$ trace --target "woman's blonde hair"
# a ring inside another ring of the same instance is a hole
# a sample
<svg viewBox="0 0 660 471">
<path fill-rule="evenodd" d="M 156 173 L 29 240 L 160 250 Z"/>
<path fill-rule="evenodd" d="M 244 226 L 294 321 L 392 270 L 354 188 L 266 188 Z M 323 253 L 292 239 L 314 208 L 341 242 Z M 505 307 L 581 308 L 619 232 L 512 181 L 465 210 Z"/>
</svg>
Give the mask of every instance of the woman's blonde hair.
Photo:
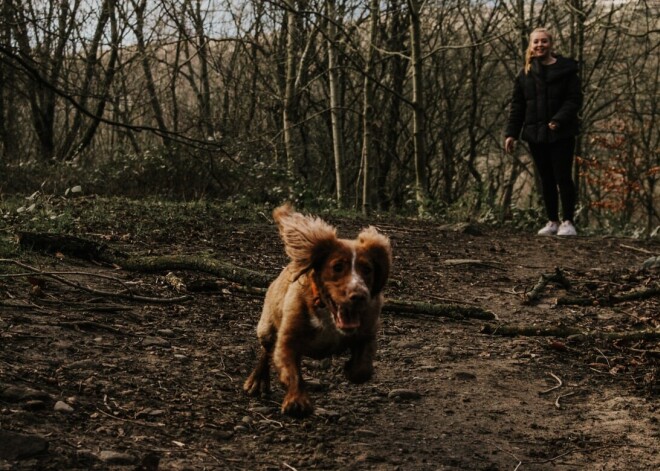
<svg viewBox="0 0 660 471">
<path fill-rule="evenodd" d="M 533 56 L 533 47 L 531 39 L 532 35 L 536 33 L 543 33 L 547 35 L 550 41 L 551 48 L 553 46 L 554 42 L 552 34 L 549 30 L 543 27 L 538 27 L 540 28 L 536 28 L 530 33 L 529 38 L 528 46 L 525 55 L 525 61 L 524 68 L 525 74 L 528 74 L 531 69 L 531 63 Z"/>
</svg>

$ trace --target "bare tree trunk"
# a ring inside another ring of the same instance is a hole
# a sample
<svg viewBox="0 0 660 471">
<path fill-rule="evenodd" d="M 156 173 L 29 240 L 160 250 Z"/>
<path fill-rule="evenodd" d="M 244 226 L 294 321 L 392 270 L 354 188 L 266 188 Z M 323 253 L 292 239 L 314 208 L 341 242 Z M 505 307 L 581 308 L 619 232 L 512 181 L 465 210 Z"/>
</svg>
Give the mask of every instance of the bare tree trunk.
<svg viewBox="0 0 660 471">
<path fill-rule="evenodd" d="M 398 143 L 401 136 L 401 110 L 408 63 L 403 54 L 406 50 L 405 41 L 408 29 L 406 25 L 408 21 L 404 14 L 398 13 L 401 9 L 401 3 L 407 0 L 392 0 L 387 7 L 389 11 L 396 12 L 390 18 L 390 23 L 386 32 L 387 50 L 402 53 L 390 55 L 387 59 L 387 85 L 392 91 L 386 98 L 384 126 L 382 136 L 384 142 L 383 149 L 379 158 L 379 165 L 377 179 L 377 189 L 379 209 L 388 210 L 392 201 L 396 188 L 388 187 L 388 177 L 392 170 L 392 165 L 397 164 L 394 170 L 400 170 L 401 165 L 398 149 Z"/>
<path fill-rule="evenodd" d="M 509 176 L 504 186 L 504 190 L 502 194 L 501 202 L 500 206 L 502 209 L 501 220 L 507 220 L 511 215 L 511 209 L 515 184 L 521 172 L 522 166 L 517 158 L 513 160 L 513 162 Z"/>
<path fill-rule="evenodd" d="M 297 56 L 296 51 L 296 42 L 299 35 L 297 30 L 298 24 L 296 19 L 295 0 L 285 0 L 287 8 L 286 15 L 286 54 L 285 85 L 283 101 L 283 137 L 286 156 L 286 168 L 289 187 L 289 198 L 293 199 L 293 184 L 295 176 L 295 150 L 293 133 L 295 124 L 295 108 L 296 60 Z"/>
<path fill-rule="evenodd" d="M 165 135 L 168 131 L 160 101 L 151 69 L 150 58 L 147 52 L 147 48 L 144 33 L 144 23 L 147 0 L 131 0 L 136 16 L 136 22 L 133 28 L 137 41 L 137 48 L 140 55 L 142 68 L 145 75 L 145 84 L 148 97 L 157 126 L 161 134 L 162 142 L 168 154 L 172 156 L 172 149 L 170 139 Z"/>
<path fill-rule="evenodd" d="M 249 55 L 249 62 L 251 67 L 250 74 L 250 79 L 251 83 L 248 104 L 248 110 L 245 123 L 246 130 L 249 134 L 253 127 L 258 105 L 258 84 L 262 78 L 260 73 L 259 58 L 259 43 L 262 38 L 263 32 L 263 27 L 262 18 L 265 8 L 263 3 L 257 0 L 254 6 L 256 11 L 253 37 L 254 41 L 251 42 L 248 53 Z"/>
<path fill-rule="evenodd" d="M 197 42 L 196 47 L 198 55 L 200 75 L 200 92 L 198 100 L 200 107 L 202 131 L 206 134 L 205 138 L 214 137 L 213 116 L 211 98 L 209 74 L 209 56 L 208 39 L 204 29 L 201 1 L 196 0 L 195 8 L 191 13 L 195 30 Z"/>
<path fill-rule="evenodd" d="M 379 0 L 371 0 L 370 5 L 370 16 L 371 14 L 368 48 L 365 64 L 365 70 L 363 86 L 363 102 L 362 113 L 363 129 L 361 165 L 363 181 L 362 194 L 362 212 L 365 216 L 369 214 L 373 197 L 372 171 L 374 167 L 374 156 L 372 140 L 372 128 L 374 120 L 374 96 L 375 86 L 372 79 L 375 59 L 375 46 L 377 39 L 377 33 L 379 13 Z"/>
<path fill-rule="evenodd" d="M 35 17 L 30 19 L 29 15 L 34 14 L 34 5 L 28 2 L 16 2 L 8 0 L 15 14 L 14 29 L 17 44 L 22 56 L 29 59 L 32 66 L 40 76 L 31 75 L 31 81 L 27 93 L 30 105 L 34 130 L 38 140 L 38 153 L 41 159 L 48 162 L 52 160 L 56 153 L 55 124 L 57 95 L 54 88 L 58 84 L 62 74 L 66 57 L 64 53 L 73 30 L 76 26 L 75 15 L 80 5 L 79 1 L 70 2 L 64 1 L 56 6 L 51 3 L 46 14 L 49 22 L 58 23 L 54 30 L 39 31 L 43 36 L 38 33 L 34 34 L 28 27 L 32 26 L 38 30 Z"/>
<path fill-rule="evenodd" d="M 59 153 L 62 160 L 69 160 L 73 158 L 90 145 L 100 124 L 106 105 L 110 97 L 110 90 L 116 71 L 119 47 L 119 35 L 116 14 L 116 0 L 106 0 L 102 6 L 101 14 L 98 21 L 92 41 L 87 52 L 86 64 L 84 80 L 81 86 L 80 99 L 79 103 L 83 110 L 77 109 L 71 126 L 68 131 L 61 149 Z M 103 33 L 109 20 L 111 25 L 111 34 L 110 55 L 104 67 L 100 67 L 98 55 Z M 103 76 L 99 79 L 100 83 L 99 90 L 95 93 L 92 89 L 95 82 L 94 75 L 98 73 L 99 69 L 103 70 Z M 85 111 L 89 111 L 94 116 L 88 126 L 83 129 Z M 89 101 L 92 95 L 96 95 L 98 100 L 93 110 L 88 110 Z"/>
<path fill-rule="evenodd" d="M 13 67 L 0 66 L 0 141 L 1 151 L 0 156 L 3 162 L 7 162 L 16 157 L 18 141 L 18 134 L 16 128 L 16 119 L 11 119 L 17 115 L 15 110 L 16 100 L 11 99 L 16 87 L 14 69 Z M 0 45 L 7 50 L 12 50 L 12 34 L 11 27 L 13 15 L 12 9 L 9 1 L 5 1 L 2 5 L 1 14 L 4 20 L 0 32 Z M 3 57 L 4 60 L 9 61 L 9 57 Z"/>
<path fill-rule="evenodd" d="M 470 49 L 470 94 L 471 98 L 469 106 L 468 136 L 469 142 L 468 161 L 467 166 L 476 184 L 476 197 L 475 210 L 480 211 L 484 195 L 483 186 L 483 180 L 481 175 L 475 164 L 477 158 L 478 152 L 477 132 L 479 125 L 478 105 L 480 97 L 479 83 L 480 75 L 480 67 L 478 63 L 481 60 L 477 57 L 479 52 L 475 46 Z M 473 42 L 476 42 L 477 37 L 472 37 Z"/>
<path fill-rule="evenodd" d="M 485 134 L 483 130 L 484 113 L 482 104 L 487 93 L 484 82 L 488 73 L 484 47 L 479 45 L 496 30 L 499 16 L 497 9 L 493 8 L 489 11 L 473 10 L 469 7 L 460 10 L 464 20 L 468 35 L 472 44 L 469 55 L 469 84 L 470 88 L 468 105 L 469 109 L 467 127 L 469 147 L 468 152 L 468 159 L 466 165 L 470 174 L 476 183 L 476 199 L 473 210 L 478 213 L 481 209 L 485 197 L 484 180 L 477 164 L 477 160 L 480 150 L 480 144 Z M 461 191 L 468 185 L 467 178 L 462 185 Z"/>
<path fill-rule="evenodd" d="M 427 211 L 426 207 L 428 194 L 428 184 L 426 171 L 425 114 L 425 104 L 423 80 L 423 72 L 421 52 L 421 17 L 420 12 L 423 0 L 408 0 L 410 11 L 410 34 L 413 90 L 412 94 L 413 110 L 413 131 L 415 178 L 415 193 L 418 206 L 418 213 L 423 216 Z"/>
<path fill-rule="evenodd" d="M 334 162 L 336 195 L 336 203 L 339 208 L 343 208 L 345 199 L 344 194 L 344 181 L 343 174 L 344 160 L 343 115 L 340 96 L 339 85 L 339 73 L 337 55 L 337 41 L 338 39 L 336 22 L 339 21 L 336 9 L 335 0 L 327 0 L 326 6 L 327 10 L 328 32 L 328 66 L 331 121 Z"/>
<path fill-rule="evenodd" d="M 584 69 L 582 66 L 584 62 L 585 32 L 585 27 L 586 15 L 582 4 L 582 0 L 572 0 L 572 4 L 573 8 L 571 9 L 573 20 L 571 23 L 571 30 L 570 55 L 578 61 L 579 67 L 578 73 L 580 79 L 584 91 Z M 579 203 L 581 184 L 581 176 L 580 163 L 579 159 L 575 159 L 573 170 L 573 177 L 577 199 L 576 203 Z M 583 145 L 582 132 L 576 137 L 575 152 L 575 156 L 583 157 Z M 588 213 L 584 212 L 585 219 L 588 219 Z"/>
</svg>

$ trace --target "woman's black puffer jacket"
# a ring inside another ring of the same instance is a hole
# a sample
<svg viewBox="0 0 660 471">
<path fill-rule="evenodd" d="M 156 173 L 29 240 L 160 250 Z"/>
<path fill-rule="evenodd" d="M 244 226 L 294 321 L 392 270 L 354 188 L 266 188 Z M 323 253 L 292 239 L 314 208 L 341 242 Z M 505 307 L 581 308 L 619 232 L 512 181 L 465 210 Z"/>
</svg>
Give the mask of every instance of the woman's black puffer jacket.
<svg viewBox="0 0 660 471">
<path fill-rule="evenodd" d="M 518 139 L 522 132 L 522 140 L 533 143 L 550 143 L 577 135 L 579 131 L 579 122 L 578 115 L 582 102 L 582 96 L 577 61 L 557 55 L 555 64 L 545 66 L 541 65 L 539 60 L 533 58 L 530 72 L 526 75 L 523 69 L 516 78 L 514 86 L 508 123 L 505 136 Z M 556 121 L 559 125 L 557 130 L 553 131 L 548 128 L 549 121 Z"/>
</svg>

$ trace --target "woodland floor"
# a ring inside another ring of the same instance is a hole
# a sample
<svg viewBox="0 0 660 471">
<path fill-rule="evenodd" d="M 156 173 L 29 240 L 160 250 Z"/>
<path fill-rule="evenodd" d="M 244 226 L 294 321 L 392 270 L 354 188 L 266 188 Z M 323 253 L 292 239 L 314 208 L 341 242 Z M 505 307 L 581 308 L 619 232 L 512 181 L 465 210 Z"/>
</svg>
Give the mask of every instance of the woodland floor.
<svg viewBox="0 0 660 471">
<path fill-rule="evenodd" d="M 263 298 L 227 281 L 218 292 L 194 293 L 186 302 L 137 302 L 90 293 L 42 275 L 0 278 L 0 470 L 138 469 L 329 470 L 660 470 L 660 347 L 657 340 L 530 336 L 507 337 L 482 333 L 484 325 L 554 327 L 562 325 L 583 331 L 624 332 L 660 328 L 660 297 L 610 304 L 601 300 L 633 290 L 659 288 L 660 269 L 640 270 L 645 259 L 660 254 L 660 242 L 608 237 L 546 238 L 489 226 L 447 227 L 436 223 L 380 218 L 370 221 L 393 240 L 394 272 L 386 291 L 389 298 L 479 307 L 495 313 L 497 320 L 489 321 L 383 313 L 375 379 L 362 386 L 348 384 L 341 372 L 343 358 L 303 365 L 317 412 L 307 419 L 295 420 L 280 414 L 283 391 L 274 377 L 271 398 L 248 398 L 242 391 L 242 383 L 254 365 L 258 350 L 255 333 Z M 190 229 L 163 219 L 151 234 L 122 232 L 122 223 L 152 217 L 127 210 L 111 215 L 114 222 L 81 227 L 78 234 L 131 254 L 195 255 L 201 253 L 274 276 L 287 261 L 276 230 L 268 217 L 211 219 L 192 223 Z M 167 298 L 182 296 L 162 273 L 142 274 L 59 254 L 50 255 L 21 251 L 18 260 L 46 272 L 59 272 L 64 279 L 116 294 L 127 287 L 144 296 Z M 525 305 L 524 296 L 544 274 L 551 274 L 559 267 L 572 286 L 569 290 L 550 282 L 535 304 Z M 353 237 L 365 222 L 330 217 L 343 237 Z M 207 274 L 179 269 L 172 273 L 185 283 L 214 278 Z M 556 300 L 568 295 L 602 301 L 586 305 L 557 305 Z M 409 390 L 403 397 L 390 392 L 399 389 Z M 10 262 L 4 261 L 0 273 L 8 271 Z"/>
</svg>

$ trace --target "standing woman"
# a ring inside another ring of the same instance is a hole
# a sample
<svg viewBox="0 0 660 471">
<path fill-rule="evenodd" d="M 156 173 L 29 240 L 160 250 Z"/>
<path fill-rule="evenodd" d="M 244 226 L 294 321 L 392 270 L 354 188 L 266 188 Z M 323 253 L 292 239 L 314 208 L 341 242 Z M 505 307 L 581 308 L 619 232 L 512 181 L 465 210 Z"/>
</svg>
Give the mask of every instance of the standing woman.
<svg viewBox="0 0 660 471">
<path fill-rule="evenodd" d="M 553 54 L 553 39 L 549 31 L 544 28 L 538 28 L 532 31 L 525 57 L 524 69 L 517 76 L 514 85 L 504 147 L 507 153 L 512 153 L 516 141 L 522 133 L 522 139 L 527 141 L 541 181 L 543 199 L 548 219 L 547 225 L 538 231 L 538 235 L 550 235 L 571 236 L 577 234 L 573 221 L 576 202 L 576 191 L 572 176 L 574 156 L 575 138 L 579 131 L 578 113 L 583 102 L 577 64 L 574 60 Z M 561 198 L 563 219 L 559 223 L 559 202 Z"/>
</svg>

